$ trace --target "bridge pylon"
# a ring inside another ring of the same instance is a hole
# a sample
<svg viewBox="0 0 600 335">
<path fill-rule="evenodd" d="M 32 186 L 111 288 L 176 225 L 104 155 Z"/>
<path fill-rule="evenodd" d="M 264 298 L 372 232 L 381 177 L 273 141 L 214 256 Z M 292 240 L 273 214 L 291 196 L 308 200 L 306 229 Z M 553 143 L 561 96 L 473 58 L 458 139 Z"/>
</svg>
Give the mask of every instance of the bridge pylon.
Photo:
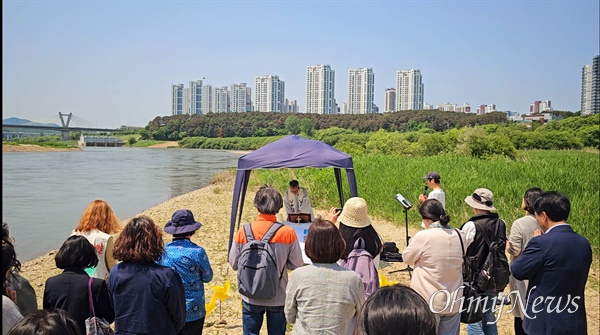
<svg viewBox="0 0 600 335">
<path fill-rule="evenodd" d="M 72 116 L 72 113 L 66 114 L 59 112 L 59 115 L 63 129 L 61 132 L 63 141 L 67 141 L 70 140 L 70 130 L 68 130 L 69 124 L 71 120 Z M 68 116 L 68 117 L 65 123 L 65 121 L 63 117 L 64 116 Z"/>
</svg>

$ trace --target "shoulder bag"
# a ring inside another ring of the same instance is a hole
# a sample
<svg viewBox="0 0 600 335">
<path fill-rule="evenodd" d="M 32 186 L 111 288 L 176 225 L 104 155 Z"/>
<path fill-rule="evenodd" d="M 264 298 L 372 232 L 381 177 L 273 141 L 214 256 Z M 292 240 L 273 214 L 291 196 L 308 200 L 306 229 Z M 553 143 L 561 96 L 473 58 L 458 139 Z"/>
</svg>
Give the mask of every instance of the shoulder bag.
<svg viewBox="0 0 600 335">
<path fill-rule="evenodd" d="M 93 305 L 92 283 L 94 279 L 93 277 L 90 277 L 88 281 L 88 293 L 89 301 L 90 317 L 86 319 L 85 318 L 86 335 L 114 335 L 114 331 L 110 328 L 110 324 L 104 319 L 95 316 L 94 303 Z"/>
</svg>

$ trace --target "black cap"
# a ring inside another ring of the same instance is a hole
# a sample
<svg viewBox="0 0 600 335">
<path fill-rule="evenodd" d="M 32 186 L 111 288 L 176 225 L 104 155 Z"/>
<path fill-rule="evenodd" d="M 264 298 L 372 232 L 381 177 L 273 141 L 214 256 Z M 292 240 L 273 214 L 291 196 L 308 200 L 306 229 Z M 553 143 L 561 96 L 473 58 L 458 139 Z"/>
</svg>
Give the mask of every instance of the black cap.
<svg viewBox="0 0 600 335">
<path fill-rule="evenodd" d="M 436 172 L 429 172 L 425 177 L 424 175 L 423 179 L 430 179 L 439 180 L 441 179 L 440 175 Z"/>
</svg>

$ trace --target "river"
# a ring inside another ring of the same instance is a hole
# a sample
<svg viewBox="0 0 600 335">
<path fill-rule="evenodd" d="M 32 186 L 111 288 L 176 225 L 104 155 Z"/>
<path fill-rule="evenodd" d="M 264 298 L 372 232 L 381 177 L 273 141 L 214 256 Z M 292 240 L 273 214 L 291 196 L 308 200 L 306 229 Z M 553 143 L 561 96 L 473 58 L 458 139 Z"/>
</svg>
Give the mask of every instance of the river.
<svg viewBox="0 0 600 335">
<path fill-rule="evenodd" d="M 60 152 L 3 152 L 2 169 L 3 184 L 2 189 L 2 221 L 8 223 L 11 235 L 15 238 L 18 257 L 22 263 L 58 248 L 69 234 L 78 224 L 84 209 L 95 199 L 105 200 L 121 220 L 129 218 L 146 209 L 172 198 L 209 185 L 214 174 L 237 166 L 237 161 L 241 154 L 218 150 L 179 149 L 119 148 L 95 148 L 87 147 L 82 151 Z"/>
</svg>

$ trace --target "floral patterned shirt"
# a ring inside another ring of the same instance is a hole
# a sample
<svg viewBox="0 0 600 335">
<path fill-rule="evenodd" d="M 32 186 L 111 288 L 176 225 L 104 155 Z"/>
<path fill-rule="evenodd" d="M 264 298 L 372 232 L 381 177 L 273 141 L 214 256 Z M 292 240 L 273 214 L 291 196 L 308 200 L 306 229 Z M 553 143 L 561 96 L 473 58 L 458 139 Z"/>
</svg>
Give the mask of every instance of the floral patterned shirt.
<svg viewBox="0 0 600 335">
<path fill-rule="evenodd" d="M 205 316 L 205 304 L 204 283 L 210 282 L 213 277 L 213 272 L 205 250 L 188 239 L 179 239 L 165 245 L 165 254 L 162 259 L 161 264 L 169 267 L 176 271 L 181 277 L 184 285 L 186 301 L 186 315 L 185 322 L 190 322 L 195 321 Z"/>
</svg>

